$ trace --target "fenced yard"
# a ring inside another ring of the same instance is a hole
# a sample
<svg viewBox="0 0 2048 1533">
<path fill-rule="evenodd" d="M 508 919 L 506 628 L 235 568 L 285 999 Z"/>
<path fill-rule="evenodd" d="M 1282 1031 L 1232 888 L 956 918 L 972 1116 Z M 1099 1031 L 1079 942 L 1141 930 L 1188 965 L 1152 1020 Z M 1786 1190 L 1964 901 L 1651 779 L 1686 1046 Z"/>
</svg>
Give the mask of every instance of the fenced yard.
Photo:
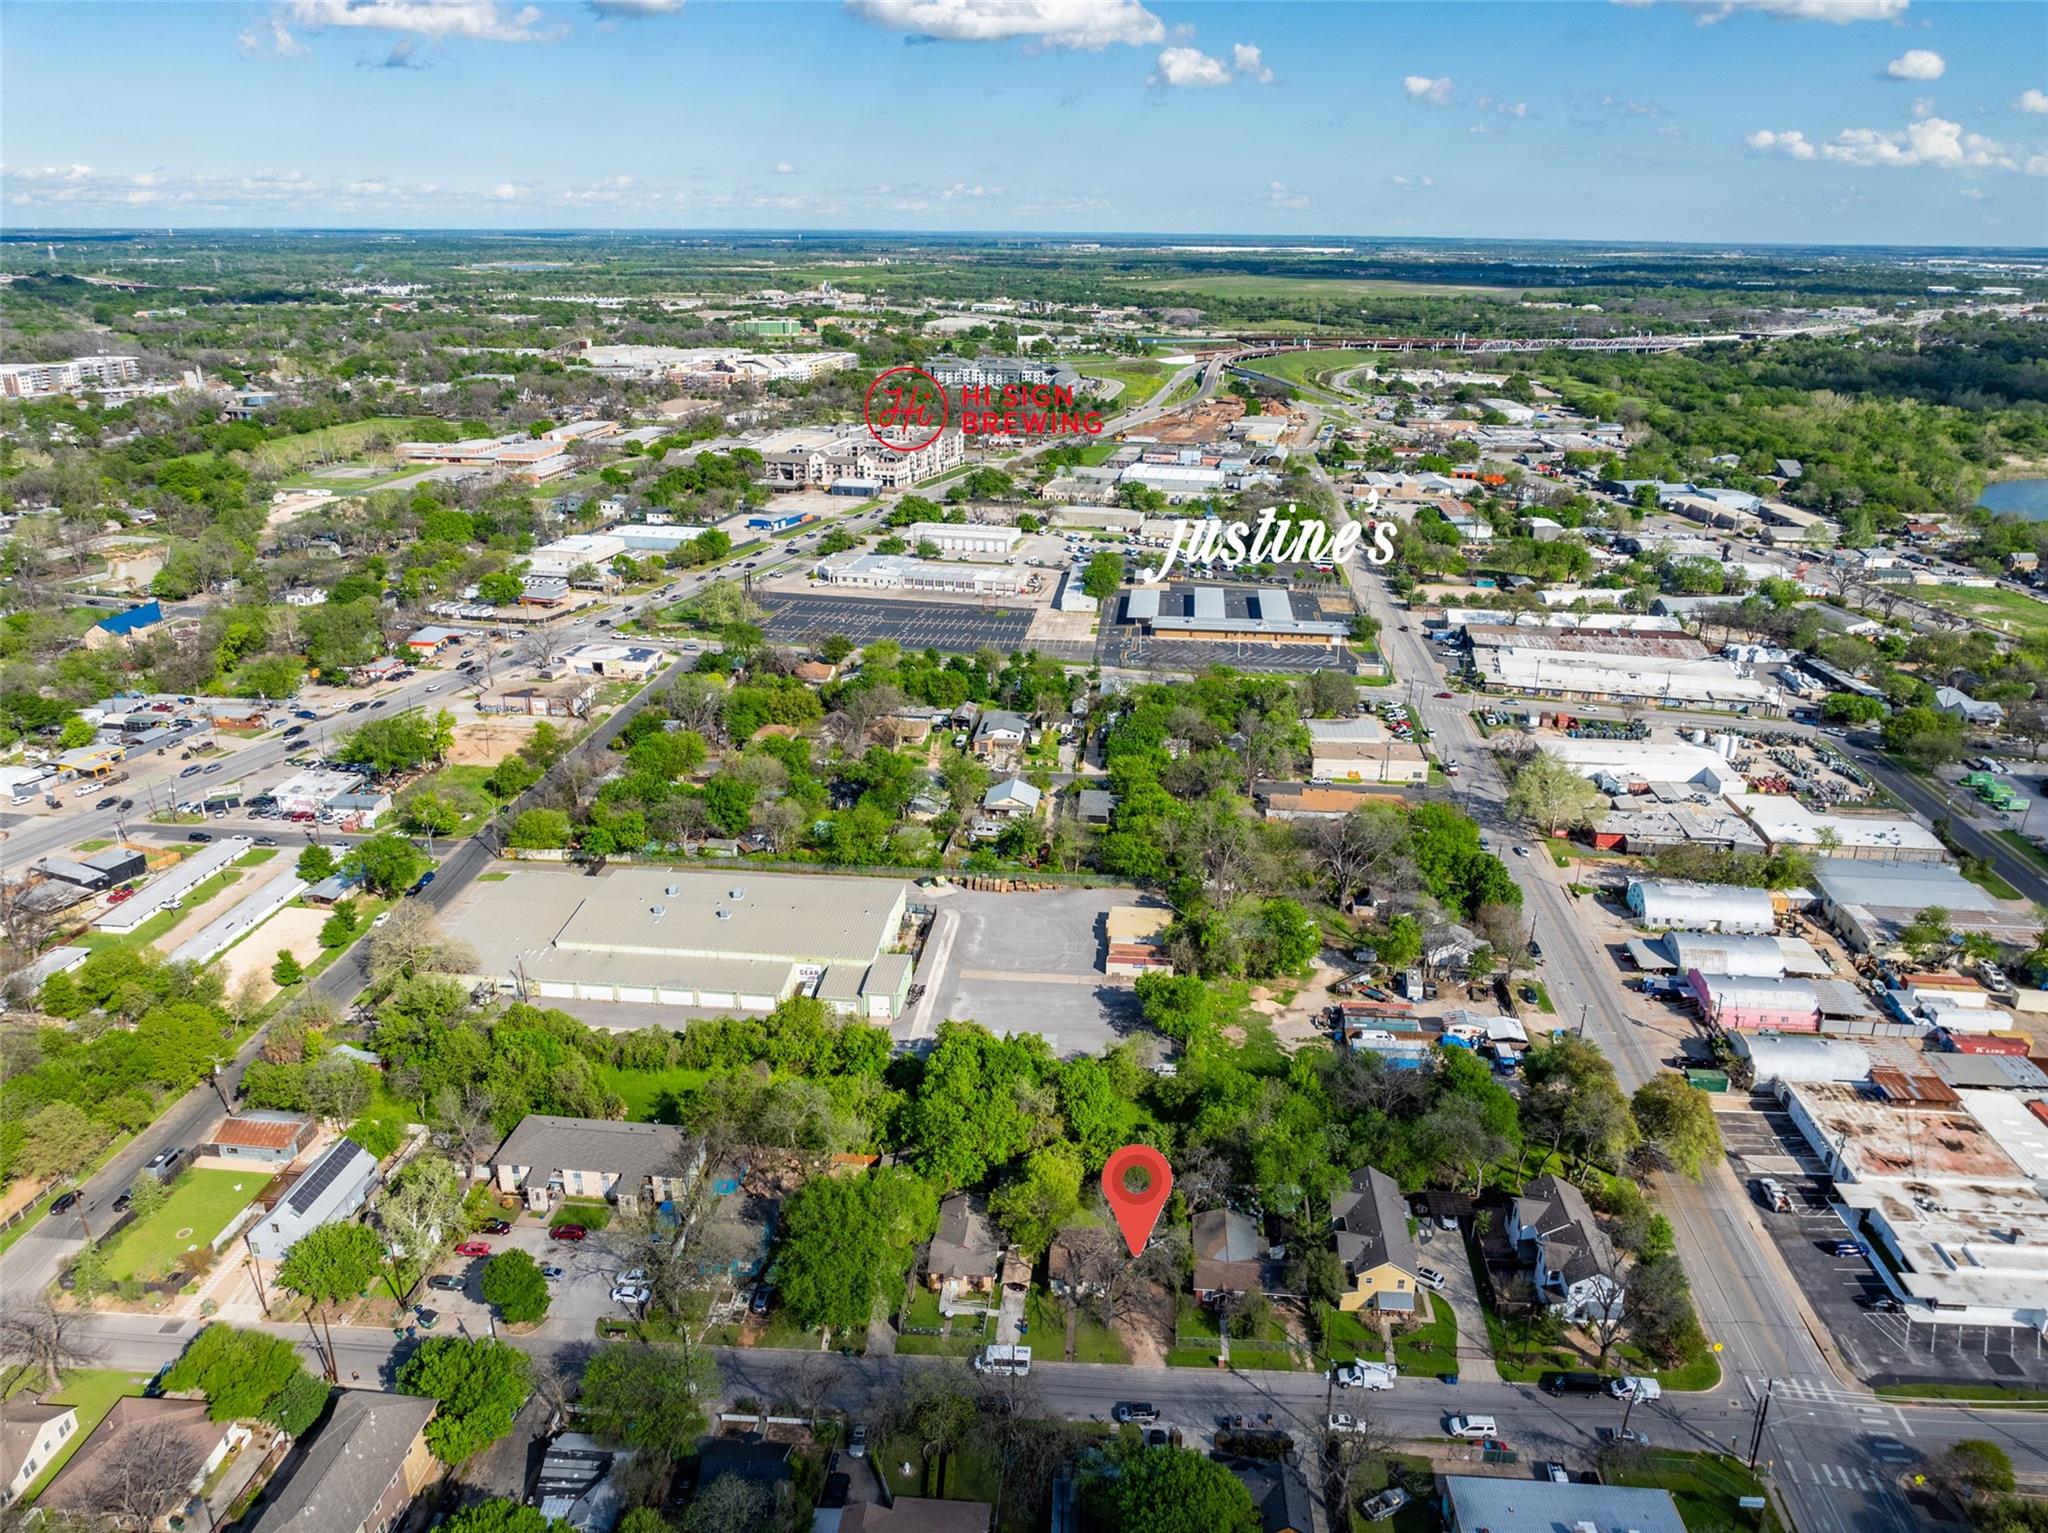
<svg viewBox="0 0 2048 1533">
<path fill-rule="evenodd" d="M 131 1221 L 110 1243 L 106 1252 L 107 1274 L 117 1282 L 133 1280 L 153 1281 L 165 1278 L 176 1267 L 191 1275 L 205 1269 L 215 1257 L 210 1244 L 264 1186 L 264 1176 L 243 1171 L 191 1170 L 175 1180 L 164 1206 L 148 1217 Z"/>
</svg>

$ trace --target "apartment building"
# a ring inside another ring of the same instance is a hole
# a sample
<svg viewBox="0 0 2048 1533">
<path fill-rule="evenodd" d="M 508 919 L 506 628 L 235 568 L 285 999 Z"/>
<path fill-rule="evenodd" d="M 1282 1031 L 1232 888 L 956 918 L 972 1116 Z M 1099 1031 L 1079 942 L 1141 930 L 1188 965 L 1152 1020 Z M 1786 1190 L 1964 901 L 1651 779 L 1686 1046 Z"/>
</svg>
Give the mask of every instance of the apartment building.
<svg viewBox="0 0 2048 1533">
<path fill-rule="evenodd" d="M 113 387 L 140 379 L 142 375 L 139 359 L 131 356 L 98 355 L 78 357 L 65 362 L 0 364 L 0 398 L 36 398 Z"/>
</svg>

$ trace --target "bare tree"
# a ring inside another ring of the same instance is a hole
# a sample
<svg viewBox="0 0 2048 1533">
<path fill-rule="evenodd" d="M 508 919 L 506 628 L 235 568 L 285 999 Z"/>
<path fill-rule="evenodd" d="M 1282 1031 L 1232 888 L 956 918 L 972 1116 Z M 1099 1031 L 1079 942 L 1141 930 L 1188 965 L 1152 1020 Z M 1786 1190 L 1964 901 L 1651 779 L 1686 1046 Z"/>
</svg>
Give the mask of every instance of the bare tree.
<svg viewBox="0 0 2048 1533">
<path fill-rule="evenodd" d="M 523 633 L 519 641 L 517 652 L 521 661 L 543 668 L 552 668 L 565 652 L 565 632 L 549 623 L 540 623 Z"/>
<path fill-rule="evenodd" d="M 444 934 L 430 909 L 417 901 L 400 901 L 390 909 L 386 923 L 370 935 L 369 969 L 373 979 L 381 982 L 396 976 L 424 973 L 474 973 L 478 960 L 472 948 Z"/>
<path fill-rule="evenodd" d="M 86 1489 L 91 1508 L 119 1528 L 145 1530 L 189 1504 L 205 1460 L 191 1440 L 169 1424 L 147 1426 L 125 1438 L 120 1455 L 103 1455 Z"/>
<path fill-rule="evenodd" d="M 55 910 L 32 898 L 28 882 L 0 879 L 0 976 L 10 976 L 31 963 L 59 926 L 59 917 Z"/>
<path fill-rule="evenodd" d="M 1400 1443 L 1399 1437 L 1376 1412 L 1352 1411 L 1353 1425 L 1349 1430 L 1326 1432 L 1322 1445 L 1326 1504 L 1332 1524 L 1343 1526 L 1351 1520 L 1343 1514 L 1360 1494 L 1384 1488 L 1388 1461 Z"/>
<path fill-rule="evenodd" d="M 46 1392 L 60 1389 L 65 1369 L 88 1367 L 98 1354 L 81 1333 L 84 1315 L 61 1309 L 46 1296 L 19 1301 L 0 1311 L 0 1359 L 12 1365 L 33 1367 L 40 1373 Z"/>
<path fill-rule="evenodd" d="M 451 1087 L 438 1093 L 431 1107 L 430 1121 L 435 1141 L 452 1157 L 466 1186 L 481 1156 L 501 1138 L 493 1118 L 496 1105 L 494 1095 L 484 1086 L 471 1082 L 459 1094 Z"/>
</svg>

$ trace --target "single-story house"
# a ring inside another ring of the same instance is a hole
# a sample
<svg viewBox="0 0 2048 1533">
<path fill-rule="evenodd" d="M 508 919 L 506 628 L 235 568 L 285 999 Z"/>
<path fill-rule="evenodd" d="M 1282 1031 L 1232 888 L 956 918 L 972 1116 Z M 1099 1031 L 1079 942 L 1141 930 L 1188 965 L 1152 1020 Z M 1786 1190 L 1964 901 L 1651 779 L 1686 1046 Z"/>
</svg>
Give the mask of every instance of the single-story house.
<svg viewBox="0 0 2048 1533">
<path fill-rule="evenodd" d="M 267 1214 L 250 1226 L 245 1234 L 252 1254 L 265 1260 L 281 1260 L 299 1237 L 315 1228 L 347 1219 L 365 1204 L 376 1175 L 378 1159 L 354 1140 L 339 1139 L 299 1176 Z"/>
<path fill-rule="evenodd" d="M 983 807 L 988 814 L 1008 816 L 1037 814 L 1042 798 L 1041 790 L 1019 778 L 1010 778 L 994 785 L 984 794 Z"/>
<path fill-rule="evenodd" d="M 189 1524 L 193 1498 L 226 1458 L 250 1439 L 250 1429 L 237 1423 L 211 1421 L 205 1401 L 152 1397 L 122 1397 L 39 1496 L 36 1507 L 41 1511 L 105 1517 L 111 1525 L 140 1533 L 169 1527 L 174 1515 Z M 109 1502 L 148 1508 L 152 1515 L 106 1515 Z M 166 1479 L 174 1467 L 183 1472 Z"/>
<path fill-rule="evenodd" d="M 440 1475 L 439 1465 L 427 1447 L 425 1431 L 438 1406 L 433 1399 L 350 1388 L 340 1393 L 325 1424 L 301 1446 L 270 1486 L 260 1513 L 249 1527 L 249 1533 L 385 1533 L 403 1520 L 416 1497 Z"/>
<path fill-rule="evenodd" d="M 1252 1293 L 1285 1296 L 1284 1261 L 1274 1255 L 1256 1221 L 1234 1209 L 1210 1209 L 1195 1215 L 1192 1226 L 1194 1255 L 1193 1288 L 1197 1299 L 1210 1305 Z"/>
<path fill-rule="evenodd" d="M 195 1151 L 197 1156 L 249 1163 L 273 1171 L 287 1166 L 311 1144 L 317 1130 L 313 1118 L 283 1111 L 250 1110 L 222 1118 Z"/>
<path fill-rule="evenodd" d="M 929 1247 L 926 1264 L 927 1283 L 935 1289 L 954 1281 L 978 1293 L 992 1290 L 1002 1262 L 1004 1243 L 988 1217 L 985 1200 L 964 1192 L 954 1192 L 941 1202 L 939 1224 Z"/>
<path fill-rule="evenodd" d="M 1962 719 L 1968 724 L 1980 727 L 1995 728 L 2003 724 L 2006 715 L 2002 705 L 1994 701 L 1980 701 L 1953 687 L 1940 687 L 1935 690 L 1935 702 L 1939 711 Z"/>
<path fill-rule="evenodd" d="M 75 1406 L 37 1402 L 24 1396 L 7 1402 L 0 1414 L 0 1507 L 13 1502 L 32 1485 L 58 1451 L 79 1428 Z"/>
</svg>

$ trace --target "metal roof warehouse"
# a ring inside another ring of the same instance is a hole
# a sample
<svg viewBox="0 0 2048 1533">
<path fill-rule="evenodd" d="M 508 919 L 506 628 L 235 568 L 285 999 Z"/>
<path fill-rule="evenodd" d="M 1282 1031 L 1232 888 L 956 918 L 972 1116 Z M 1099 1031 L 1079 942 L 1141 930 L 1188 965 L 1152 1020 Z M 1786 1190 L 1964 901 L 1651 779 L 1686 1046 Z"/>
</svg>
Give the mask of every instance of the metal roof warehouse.
<svg viewBox="0 0 2048 1533">
<path fill-rule="evenodd" d="M 504 880 L 480 885 L 477 898 L 451 924 L 451 933 L 479 954 L 477 980 L 540 998 L 654 1003 L 712 1009 L 766 1011 L 791 994 L 811 994 L 833 968 L 836 990 L 847 988 L 847 969 L 859 970 L 852 1009 L 866 1016 L 893 1017 L 901 1010 L 911 967 L 890 949 L 901 934 L 909 886 L 899 880 L 645 869 L 613 869 L 597 879 L 561 871 L 520 870 Z"/>
</svg>

